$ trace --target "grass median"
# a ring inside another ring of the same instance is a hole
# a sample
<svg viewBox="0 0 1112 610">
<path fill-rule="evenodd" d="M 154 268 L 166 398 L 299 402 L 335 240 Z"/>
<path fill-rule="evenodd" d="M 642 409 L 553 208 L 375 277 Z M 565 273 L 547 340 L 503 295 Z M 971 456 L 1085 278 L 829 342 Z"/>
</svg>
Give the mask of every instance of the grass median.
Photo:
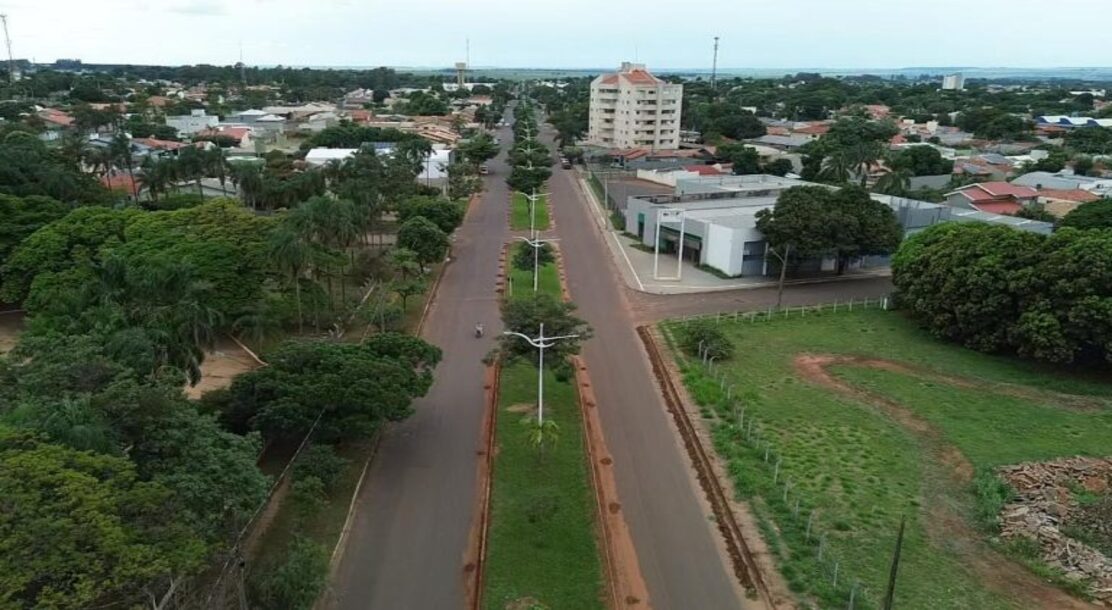
<svg viewBox="0 0 1112 610">
<path fill-rule="evenodd" d="M 516 192 L 512 194 L 510 224 L 513 231 L 526 231 L 530 229 L 530 201 L 525 195 Z M 549 230 L 550 223 L 547 196 L 541 195 L 536 198 L 535 221 L 535 229 L 539 231 Z"/>
<path fill-rule="evenodd" d="M 1003 465 L 1075 455 L 1103 456 L 1112 449 L 1112 384 L 1023 361 L 979 353 L 936 340 L 897 313 L 871 310 L 751 322 L 724 322 L 719 325 L 737 349 L 732 359 L 715 365 L 714 380 L 697 363 L 684 359 L 680 369 L 740 493 L 751 499 L 789 586 L 843 608 L 853 583 L 859 582 L 858 607 L 877 607 L 883 594 L 900 517 L 908 517 L 896 600 L 902 608 L 1024 608 L 1026 591 L 1008 588 L 1009 569 L 985 547 L 999 505 L 984 491 L 995 488 L 993 469 Z M 726 403 L 723 387 L 729 387 L 745 409 L 746 424 L 736 428 L 739 411 Z M 663 325 L 673 344 L 683 330 L 678 322 Z M 1039 575 L 1027 574 L 1034 582 L 1055 575 L 1036 566 Z M 838 561 L 840 579 L 835 586 L 829 569 Z M 816 547 L 822 536 L 826 557 L 820 561 Z M 759 431 L 756 442 L 749 438 L 749 420 Z M 783 500 L 784 481 L 791 482 L 787 502 Z"/>
<path fill-rule="evenodd" d="M 518 298 L 531 295 L 533 291 L 533 269 L 520 269 L 512 265 L 514 259 L 523 249 L 532 250 L 531 246 L 522 242 L 517 242 L 511 245 L 509 260 L 510 269 L 509 280 L 506 293 L 508 298 Z M 559 298 L 561 294 L 561 284 L 558 270 L 556 264 L 552 262 L 540 265 L 537 281 L 537 288 L 539 292 L 550 294 Z"/>
<path fill-rule="evenodd" d="M 547 372 L 545 382 L 545 416 L 559 425 L 558 439 L 541 450 L 530 439 L 528 421 L 536 416 L 537 370 L 531 363 L 520 361 L 506 366 L 501 373 L 499 409 L 495 433 L 497 449 L 493 467 L 488 548 L 485 569 L 483 605 L 487 610 L 502 610 L 506 608 L 603 609 L 603 582 L 595 529 L 595 506 L 586 460 L 581 418 L 575 387 Z M 538 602 L 544 606 L 527 605 Z"/>
</svg>

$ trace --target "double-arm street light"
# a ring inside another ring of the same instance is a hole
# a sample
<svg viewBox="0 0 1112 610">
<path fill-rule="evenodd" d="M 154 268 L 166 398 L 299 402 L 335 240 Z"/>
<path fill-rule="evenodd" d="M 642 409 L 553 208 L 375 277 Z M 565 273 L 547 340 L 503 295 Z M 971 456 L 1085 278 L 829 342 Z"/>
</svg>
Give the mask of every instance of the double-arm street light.
<svg viewBox="0 0 1112 610">
<path fill-rule="evenodd" d="M 543 375 L 544 353 L 545 349 L 552 347 L 558 340 L 570 339 L 579 337 L 578 333 L 566 335 L 546 337 L 544 334 L 544 325 L 542 322 L 539 327 L 539 333 L 537 337 L 533 338 L 521 333 L 510 331 L 506 331 L 502 334 L 515 336 L 525 340 L 532 346 L 539 350 L 538 373 L 538 425 L 544 424 L 543 413 Z"/>
<path fill-rule="evenodd" d="M 532 239 L 518 236 L 517 239 L 521 240 L 532 247 L 534 251 L 533 282 L 533 291 L 537 293 L 538 287 L 539 263 L 539 251 L 542 246 L 547 243 L 552 243 L 559 240 L 551 239 L 543 240 L 535 237 Z"/>
<path fill-rule="evenodd" d="M 534 188 L 532 196 L 528 194 L 518 191 L 514 191 L 521 195 L 530 202 L 530 237 L 535 239 L 537 234 L 535 227 L 535 216 L 536 202 L 538 198 L 550 196 L 548 193 L 537 194 Z"/>
</svg>

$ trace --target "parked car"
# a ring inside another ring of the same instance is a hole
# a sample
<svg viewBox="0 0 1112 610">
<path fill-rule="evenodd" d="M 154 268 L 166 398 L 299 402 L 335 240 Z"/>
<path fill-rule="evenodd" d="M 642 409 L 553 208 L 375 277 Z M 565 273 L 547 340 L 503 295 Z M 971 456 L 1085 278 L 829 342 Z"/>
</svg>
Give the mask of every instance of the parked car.
<svg viewBox="0 0 1112 610">
<path fill-rule="evenodd" d="M 572 168 L 572 164 L 570 160 L 565 157 L 561 157 L 560 160 L 561 167 L 564 169 L 570 169 Z"/>
<path fill-rule="evenodd" d="M 479 173 L 482 175 L 487 175 L 489 172 L 488 166 L 484 164 L 479 166 Z"/>
</svg>

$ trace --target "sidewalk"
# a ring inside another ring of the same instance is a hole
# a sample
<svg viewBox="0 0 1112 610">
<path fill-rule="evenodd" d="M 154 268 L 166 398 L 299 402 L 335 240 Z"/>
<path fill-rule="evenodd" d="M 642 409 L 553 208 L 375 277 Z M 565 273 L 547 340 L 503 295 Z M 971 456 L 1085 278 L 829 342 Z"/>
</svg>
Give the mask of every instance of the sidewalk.
<svg viewBox="0 0 1112 610">
<path fill-rule="evenodd" d="M 673 294 L 691 294 L 774 287 L 778 285 L 777 279 L 760 276 L 733 278 L 722 278 L 699 268 L 687 261 L 682 262 L 681 280 L 667 280 L 653 279 L 654 253 L 634 247 L 638 240 L 613 229 L 601 203 L 583 176 L 579 174 L 576 183 L 582 197 L 588 202 L 588 206 L 599 230 L 605 237 L 605 241 L 627 286 L 641 292 L 664 295 Z M 859 280 L 891 276 L 891 268 L 884 267 L 875 269 L 848 273 L 844 275 L 794 279 L 786 281 L 785 286 Z M 659 275 L 675 277 L 677 271 L 677 261 L 674 256 L 664 255 L 659 258 Z"/>
</svg>

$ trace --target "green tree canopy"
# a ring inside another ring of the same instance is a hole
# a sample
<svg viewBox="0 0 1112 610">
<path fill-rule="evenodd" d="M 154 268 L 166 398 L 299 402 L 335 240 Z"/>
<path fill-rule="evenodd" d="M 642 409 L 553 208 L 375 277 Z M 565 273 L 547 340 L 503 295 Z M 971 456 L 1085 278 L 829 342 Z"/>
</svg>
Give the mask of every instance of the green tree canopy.
<svg viewBox="0 0 1112 610">
<path fill-rule="evenodd" d="M 169 579 L 197 569 L 206 556 L 206 546 L 177 521 L 170 490 L 157 483 L 141 482 L 133 466 L 124 458 L 79 451 L 41 441 L 36 436 L 0 427 L 0 495 L 5 510 L 0 511 L 0 595 L 6 607 L 56 609 L 99 607 L 110 602 L 124 606 L 145 604 L 150 597 L 161 597 Z"/>
<path fill-rule="evenodd" d="M 757 227 L 766 237 L 771 246 L 778 249 L 790 244 L 793 255 L 799 257 L 836 256 L 838 273 L 842 273 L 851 259 L 859 256 L 889 253 L 896 249 L 902 237 L 902 228 L 891 209 L 884 204 L 873 200 L 866 191 L 857 187 L 847 187 L 837 191 L 821 187 L 807 186 L 788 189 L 781 194 L 774 208 L 762 210 L 757 214 Z"/>
<path fill-rule="evenodd" d="M 419 262 L 423 265 L 429 265 L 442 259 L 447 251 L 449 243 L 447 234 L 429 219 L 422 216 L 414 216 L 402 224 L 398 230 L 397 239 L 398 246 L 416 252 Z"/>
<path fill-rule="evenodd" d="M 436 197 L 421 196 L 408 198 L 398 206 L 398 218 L 403 224 L 414 217 L 423 217 L 431 221 L 444 233 L 450 234 L 459 226 L 463 219 L 463 208 L 458 204 L 447 199 Z"/>
<path fill-rule="evenodd" d="M 1112 229 L 1112 199 L 1107 198 L 1080 205 L 1065 216 L 1060 223 L 1062 227 L 1070 227 L 1080 229 Z"/>
<path fill-rule="evenodd" d="M 237 377 L 231 386 L 229 400 L 222 414 L 223 421 L 234 429 L 260 431 L 265 438 L 299 438 L 309 430 L 319 414 L 318 434 L 323 438 L 345 438 L 366 433 L 381 422 L 402 420 L 410 414 L 412 400 L 425 394 L 432 382 L 431 371 L 440 360 L 440 351 L 415 338 L 383 334 L 367 344 L 332 343 L 320 341 L 287 341 L 267 357 L 269 366 Z"/>
</svg>

